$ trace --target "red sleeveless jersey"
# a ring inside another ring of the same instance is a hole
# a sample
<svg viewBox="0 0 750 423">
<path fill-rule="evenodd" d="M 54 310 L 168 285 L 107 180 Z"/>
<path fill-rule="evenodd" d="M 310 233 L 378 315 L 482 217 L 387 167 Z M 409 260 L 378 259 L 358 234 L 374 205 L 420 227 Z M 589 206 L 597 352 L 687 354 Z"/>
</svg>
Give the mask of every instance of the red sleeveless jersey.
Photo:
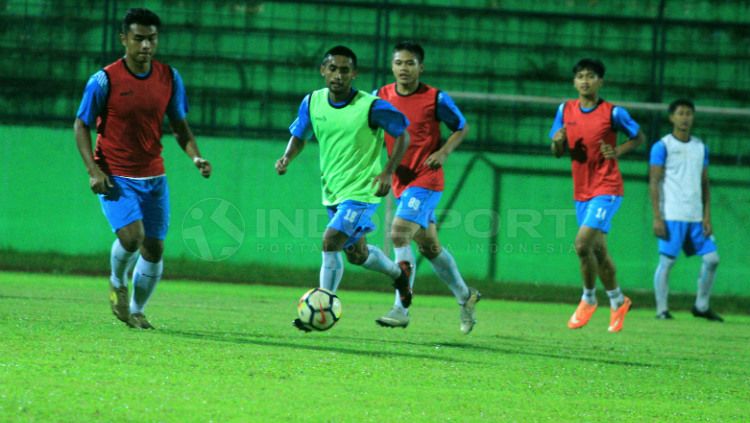
<svg viewBox="0 0 750 423">
<path fill-rule="evenodd" d="M 612 122 L 612 114 L 614 105 L 603 100 L 592 110 L 588 112 L 581 111 L 579 100 L 565 101 L 563 113 L 563 120 L 566 130 L 568 148 L 571 157 L 574 186 L 574 200 L 579 201 L 587 201 L 594 197 L 601 195 L 623 195 L 623 182 L 618 163 L 616 159 L 605 159 L 600 150 L 600 141 L 616 147 L 616 134 Z"/>
<path fill-rule="evenodd" d="M 440 148 L 440 123 L 437 117 L 437 99 L 439 91 L 432 87 L 421 83 L 415 92 L 406 96 L 398 94 L 396 90 L 396 83 L 381 87 L 378 91 L 378 96 L 392 104 L 395 108 L 407 116 L 410 123 L 407 129 L 410 137 L 410 143 L 400 164 L 394 173 L 392 187 L 395 196 L 399 198 L 405 189 L 411 186 L 423 187 L 435 191 L 442 191 L 444 187 L 444 175 L 442 167 L 434 170 L 424 164 L 428 156 Z M 388 153 L 391 154 L 395 139 L 386 133 L 385 138 Z"/>
<path fill-rule="evenodd" d="M 98 133 L 94 158 L 96 162 L 104 172 L 111 175 L 131 177 L 145 177 L 158 176 L 165 173 L 161 151 L 162 122 L 172 94 L 173 86 L 173 76 L 169 66 L 152 60 L 150 74 L 143 78 L 137 77 L 126 66 L 123 58 L 103 68 L 109 80 L 109 91 L 105 111 L 97 120 L 97 129 Z"/>
</svg>

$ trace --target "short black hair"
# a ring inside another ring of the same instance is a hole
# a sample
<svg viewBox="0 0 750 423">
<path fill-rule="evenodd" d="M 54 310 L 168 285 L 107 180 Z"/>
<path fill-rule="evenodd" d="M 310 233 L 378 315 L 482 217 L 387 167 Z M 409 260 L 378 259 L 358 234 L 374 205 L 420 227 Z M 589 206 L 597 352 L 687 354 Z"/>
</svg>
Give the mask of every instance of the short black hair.
<svg viewBox="0 0 750 423">
<path fill-rule="evenodd" d="M 124 35 L 130 30 L 130 26 L 135 23 L 145 26 L 154 26 L 158 29 L 161 24 L 160 18 L 155 13 L 148 9 L 142 8 L 129 8 L 126 12 L 123 18 L 121 31 Z"/>
<path fill-rule="evenodd" d="M 355 53 L 351 49 L 347 47 L 342 45 L 338 45 L 330 49 L 325 53 L 323 57 L 322 64 L 324 64 L 328 61 L 330 56 L 341 56 L 348 57 L 352 62 L 353 67 L 356 69 L 357 67 L 357 57 Z"/>
<path fill-rule="evenodd" d="M 680 106 L 684 106 L 690 108 L 694 113 L 695 111 L 695 107 L 694 103 L 690 100 L 685 98 L 680 98 L 671 102 L 668 109 L 670 115 L 674 113 L 677 109 Z"/>
<path fill-rule="evenodd" d="M 393 49 L 393 53 L 400 51 L 408 51 L 416 56 L 417 56 L 419 63 L 423 63 L 425 54 L 423 49 L 420 44 L 412 41 L 403 41 L 396 44 Z"/>
<path fill-rule="evenodd" d="M 583 58 L 576 63 L 572 70 L 574 75 L 583 70 L 589 70 L 597 74 L 600 78 L 604 77 L 606 69 L 604 65 L 601 61 L 597 59 L 587 58 Z"/>
</svg>

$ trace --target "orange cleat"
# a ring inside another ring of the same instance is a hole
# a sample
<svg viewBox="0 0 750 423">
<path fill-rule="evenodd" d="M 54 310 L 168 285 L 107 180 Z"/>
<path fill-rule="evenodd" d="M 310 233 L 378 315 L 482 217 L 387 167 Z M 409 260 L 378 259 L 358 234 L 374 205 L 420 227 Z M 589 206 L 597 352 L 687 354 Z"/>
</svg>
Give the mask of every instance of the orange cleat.
<svg viewBox="0 0 750 423">
<path fill-rule="evenodd" d="M 608 331 L 613 333 L 618 332 L 622 329 L 625 316 L 631 308 L 632 304 L 631 300 L 625 295 L 623 304 L 619 308 L 615 310 L 611 310 L 611 316 Z"/>
<path fill-rule="evenodd" d="M 597 308 L 597 304 L 592 305 L 588 303 L 584 300 L 581 300 L 576 310 L 569 320 L 568 323 L 568 327 L 571 329 L 577 329 L 582 327 L 586 325 Z"/>
</svg>

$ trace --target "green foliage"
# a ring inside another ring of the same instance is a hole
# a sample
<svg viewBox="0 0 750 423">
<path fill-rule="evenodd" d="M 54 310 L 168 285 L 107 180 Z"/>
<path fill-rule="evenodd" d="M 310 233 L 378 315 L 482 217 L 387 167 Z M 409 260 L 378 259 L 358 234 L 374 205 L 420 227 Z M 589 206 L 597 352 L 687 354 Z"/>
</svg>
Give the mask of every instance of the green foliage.
<svg viewBox="0 0 750 423">
<path fill-rule="evenodd" d="M 0 358 L 0 421 L 343 421 L 347 422 L 420 421 L 738 421 L 747 417 L 750 400 L 750 361 L 746 352 L 750 334 L 750 317 L 728 315 L 725 325 L 700 321 L 680 312 L 672 322 L 654 321 L 651 310 L 633 310 L 620 334 L 608 334 L 606 307 L 597 312 L 588 327 L 573 332 L 564 327 L 573 305 L 513 303 L 486 298 L 478 305 L 478 325 L 470 336 L 459 334 L 458 308 L 451 298 L 417 296 L 408 330 L 393 330 L 376 327 L 373 320 L 390 307 L 392 295 L 339 290 L 345 311 L 342 321 L 329 332 L 302 334 L 291 327 L 295 303 L 303 289 L 166 281 L 159 286 L 146 313 L 158 330 L 142 331 L 126 328 L 109 313 L 106 282 L 99 278 L 33 274 L 0 273 L 0 333 L 3 354 Z"/>
</svg>

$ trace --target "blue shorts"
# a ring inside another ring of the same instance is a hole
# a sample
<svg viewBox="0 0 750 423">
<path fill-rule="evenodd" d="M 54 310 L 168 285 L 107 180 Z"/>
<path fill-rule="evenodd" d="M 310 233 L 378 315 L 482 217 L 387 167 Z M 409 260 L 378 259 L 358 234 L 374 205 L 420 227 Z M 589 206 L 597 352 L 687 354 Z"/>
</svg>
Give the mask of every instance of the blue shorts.
<svg viewBox="0 0 750 423">
<path fill-rule="evenodd" d="M 410 187 L 403 192 L 401 197 L 396 200 L 397 204 L 397 208 L 395 216 L 405 220 L 419 224 L 421 227 L 426 229 L 430 223 L 436 223 L 435 211 L 443 192 L 435 191 L 420 187 Z"/>
<path fill-rule="evenodd" d="M 148 179 L 133 179 L 116 176 L 110 176 L 114 186 L 107 194 L 99 194 L 102 210 L 114 232 L 138 220 L 142 220 L 146 237 L 164 240 L 168 229 L 170 213 L 169 200 L 169 193 L 166 176 L 162 176 Z"/>
<path fill-rule="evenodd" d="M 658 243 L 659 253 L 665 255 L 672 257 L 677 257 L 682 248 L 686 256 L 697 255 L 701 256 L 717 250 L 713 236 L 707 237 L 703 234 L 703 229 L 702 222 L 665 221 L 667 236 L 666 240 L 659 238 Z"/>
<path fill-rule="evenodd" d="M 576 201 L 576 214 L 579 227 L 584 226 L 599 230 L 605 234 L 609 232 L 611 225 L 611 221 L 622 203 L 622 196 L 608 195 L 601 195 L 593 198 L 587 201 Z"/>
<path fill-rule="evenodd" d="M 329 222 L 326 228 L 331 228 L 350 236 L 343 248 L 347 248 L 353 245 L 364 235 L 374 230 L 376 226 L 371 220 L 379 205 L 351 200 L 347 200 L 337 205 L 327 207 L 329 218 Z"/>
</svg>

